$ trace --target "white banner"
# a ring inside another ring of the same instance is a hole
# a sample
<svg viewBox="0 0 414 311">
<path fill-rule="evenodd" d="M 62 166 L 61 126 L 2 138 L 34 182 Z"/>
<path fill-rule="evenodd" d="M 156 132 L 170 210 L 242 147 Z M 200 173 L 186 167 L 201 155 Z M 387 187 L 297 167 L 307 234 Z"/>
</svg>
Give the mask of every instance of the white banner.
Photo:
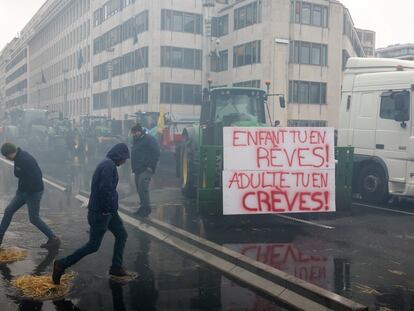
<svg viewBox="0 0 414 311">
<path fill-rule="evenodd" d="M 224 129 L 224 137 L 223 210 L 224 215 L 277 213 L 330 212 L 335 211 L 335 170 L 334 147 L 334 130 L 330 128 L 240 128 L 230 127 Z"/>
</svg>

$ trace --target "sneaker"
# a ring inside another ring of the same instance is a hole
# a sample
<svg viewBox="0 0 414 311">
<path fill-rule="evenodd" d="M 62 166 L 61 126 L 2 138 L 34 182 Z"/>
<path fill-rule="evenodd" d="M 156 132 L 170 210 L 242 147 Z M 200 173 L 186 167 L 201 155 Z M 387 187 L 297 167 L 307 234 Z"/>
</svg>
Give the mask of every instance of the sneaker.
<svg viewBox="0 0 414 311">
<path fill-rule="evenodd" d="M 55 236 L 55 237 L 50 238 L 48 241 L 40 246 L 42 248 L 50 248 L 59 247 L 61 243 L 60 239 L 59 238 Z"/>
<path fill-rule="evenodd" d="M 53 266 L 52 278 L 53 282 L 55 285 L 59 285 L 60 284 L 60 280 L 62 276 L 65 272 L 65 269 L 62 264 L 59 260 L 55 260 Z"/>
<path fill-rule="evenodd" d="M 151 211 L 150 209 L 140 208 L 134 213 L 139 217 L 146 218 L 150 215 Z"/>
</svg>

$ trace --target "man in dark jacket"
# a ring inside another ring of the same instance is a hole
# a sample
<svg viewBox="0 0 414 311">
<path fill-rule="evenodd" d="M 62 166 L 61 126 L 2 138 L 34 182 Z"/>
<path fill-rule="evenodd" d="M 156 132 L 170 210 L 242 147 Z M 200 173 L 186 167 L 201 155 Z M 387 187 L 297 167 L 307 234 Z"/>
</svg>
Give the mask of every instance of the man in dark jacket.
<svg viewBox="0 0 414 311">
<path fill-rule="evenodd" d="M 146 217 L 151 213 L 149 187 L 152 175 L 155 173 L 156 167 L 160 157 L 160 149 L 157 140 L 152 136 L 147 134 L 140 124 L 136 124 L 131 130 L 131 134 L 134 140 L 132 149 L 131 162 L 132 171 L 135 175 L 135 181 L 137 190 L 140 200 L 140 207 L 137 212 L 137 216 Z"/>
<path fill-rule="evenodd" d="M 0 245 L 1 245 L 4 235 L 8 228 L 14 215 L 23 205 L 27 204 L 29 213 L 30 222 L 38 228 L 41 232 L 47 236 L 48 241 L 40 246 L 43 248 L 56 247 L 60 246 L 60 240 L 43 221 L 39 216 L 40 204 L 44 188 L 41 170 L 36 160 L 28 153 L 10 143 L 4 143 L 1 148 L 2 155 L 7 159 L 14 162 L 14 174 L 18 179 L 18 188 L 15 196 L 5 210 L 3 218 L 0 227 Z"/>
<path fill-rule="evenodd" d="M 55 284 L 59 284 L 61 277 L 64 273 L 65 269 L 75 264 L 84 257 L 97 251 L 100 247 L 103 237 L 107 230 L 110 230 L 115 237 L 115 242 L 112 263 L 109 274 L 113 276 L 121 277 L 130 275 L 123 269 L 123 253 L 127 238 L 127 234 L 122 221 L 118 213 L 118 194 L 116 189 L 118 184 L 118 175 L 117 168 L 126 162 L 130 157 L 129 150 L 126 144 L 121 143 L 114 146 L 108 153 L 106 158 L 96 167 L 91 184 L 91 192 L 88 207 L 88 222 L 90 226 L 89 237 L 89 241 L 83 246 L 72 254 L 64 258 L 55 261 L 54 264 L 52 277 Z"/>
</svg>

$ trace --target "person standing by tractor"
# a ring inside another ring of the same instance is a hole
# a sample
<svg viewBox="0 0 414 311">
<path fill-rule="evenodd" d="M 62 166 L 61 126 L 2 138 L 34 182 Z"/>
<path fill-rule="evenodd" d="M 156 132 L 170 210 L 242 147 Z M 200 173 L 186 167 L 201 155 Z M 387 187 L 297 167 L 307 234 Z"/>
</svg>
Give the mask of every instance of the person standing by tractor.
<svg viewBox="0 0 414 311">
<path fill-rule="evenodd" d="M 43 248 L 47 248 L 58 247 L 60 244 L 60 240 L 52 231 L 44 221 L 39 217 L 40 204 L 44 189 L 44 186 L 42 178 L 42 172 L 35 158 L 28 153 L 17 147 L 12 143 L 6 142 L 1 146 L 1 154 L 8 160 L 14 162 L 14 174 L 18 179 L 18 188 L 16 194 L 10 203 L 6 208 L 0 226 L 0 245 L 2 244 L 3 238 L 12 220 L 13 216 L 23 205 L 27 204 L 29 213 L 30 222 L 38 228 L 41 232 L 47 236 L 48 241 L 40 246 Z"/>
<path fill-rule="evenodd" d="M 131 164 L 132 170 L 135 176 L 135 182 L 140 201 L 140 206 L 136 213 L 139 217 L 147 217 L 151 212 L 151 207 L 149 189 L 151 179 L 156 169 L 160 156 L 160 149 L 157 140 L 146 132 L 138 122 L 131 130 L 131 134 L 133 138 L 133 143 L 131 159 Z"/>
<path fill-rule="evenodd" d="M 88 222 L 90 226 L 89 235 L 89 241 L 83 246 L 67 257 L 59 259 L 54 262 L 52 277 L 54 284 L 60 284 L 60 280 L 66 269 L 77 263 L 84 257 L 98 251 L 107 230 L 111 231 L 115 238 L 115 242 L 112 260 L 112 264 L 108 273 L 114 277 L 127 277 L 131 274 L 123 268 L 123 254 L 128 235 L 121 218 L 118 213 L 118 194 L 116 189 L 119 180 L 117 168 L 126 162 L 130 157 L 128 146 L 123 143 L 119 143 L 110 150 L 104 160 L 100 162 L 95 170 L 92 180 L 91 187 L 91 192 L 88 207 Z"/>
</svg>

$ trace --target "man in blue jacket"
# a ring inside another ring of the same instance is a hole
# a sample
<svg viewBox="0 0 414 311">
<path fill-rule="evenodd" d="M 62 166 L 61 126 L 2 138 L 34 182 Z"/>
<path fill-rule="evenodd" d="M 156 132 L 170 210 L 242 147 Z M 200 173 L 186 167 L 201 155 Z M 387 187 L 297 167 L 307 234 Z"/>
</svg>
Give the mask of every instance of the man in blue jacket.
<svg viewBox="0 0 414 311">
<path fill-rule="evenodd" d="M 41 170 L 37 162 L 29 153 L 22 150 L 11 143 L 4 143 L 1 148 L 2 155 L 7 159 L 14 162 L 14 174 L 18 179 L 18 188 L 15 196 L 5 210 L 0 226 L 0 246 L 2 242 L 4 235 L 8 228 L 14 215 L 23 205 L 27 204 L 29 213 L 30 222 L 38 228 L 41 232 L 47 236 L 48 241 L 40 246 L 44 248 L 58 247 L 61 241 L 44 222 L 39 216 L 40 204 L 44 189 Z"/>
<path fill-rule="evenodd" d="M 152 175 L 155 173 L 156 167 L 160 157 L 160 149 L 157 140 L 145 131 L 139 123 L 130 130 L 134 140 L 132 149 L 131 162 L 132 171 L 135 175 L 135 181 L 137 190 L 140 200 L 140 207 L 137 212 L 137 216 L 146 217 L 151 213 L 149 187 Z"/>
<path fill-rule="evenodd" d="M 88 222 L 90 226 L 89 241 L 83 246 L 67 257 L 57 260 L 54 263 L 52 278 L 55 284 L 59 284 L 61 277 L 64 273 L 65 269 L 75 264 L 84 257 L 97 251 L 100 247 L 103 237 L 107 230 L 111 231 L 115 238 L 115 242 L 112 261 L 112 265 L 109 271 L 109 275 L 118 277 L 129 276 L 128 272 L 123 268 L 123 253 L 127 238 L 127 233 L 124 227 L 123 222 L 118 213 L 118 198 L 117 187 L 119 178 L 117 168 L 126 162 L 130 157 L 129 150 L 126 144 L 121 143 L 116 145 L 108 152 L 107 156 L 97 167 L 92 178 L 91 191 L 88 207 Z"/>
</svg>

